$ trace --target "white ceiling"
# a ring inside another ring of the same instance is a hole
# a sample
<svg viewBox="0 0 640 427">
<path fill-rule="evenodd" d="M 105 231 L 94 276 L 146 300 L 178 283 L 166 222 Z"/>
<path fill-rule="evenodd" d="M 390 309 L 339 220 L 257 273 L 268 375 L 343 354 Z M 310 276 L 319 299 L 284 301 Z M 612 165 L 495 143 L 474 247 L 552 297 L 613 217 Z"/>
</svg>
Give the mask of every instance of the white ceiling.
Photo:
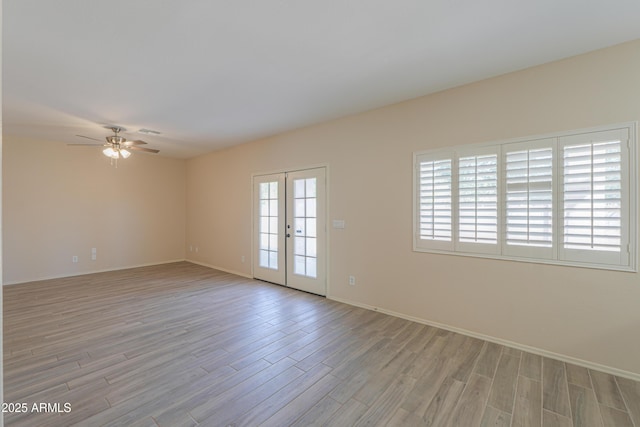
<svg viewBox="0 0 640 427">
<path fill-rule="evenodd" d="M 183 158 L 416 97 L 455 86 L 631 40 L 640 38 L 640 0 L 623 0 L 213 0 L 3 0 L 3 125 L 5 133 L 73 143 L 84 142 L 76 133 L 101 139 L 109 133 L 102 126 L 117 123 L 134 132 L 143 127 L 163 132 L 160 136 L 129 134 L 135 139 L 144 139 L 164 155 Z"/>
</svg>

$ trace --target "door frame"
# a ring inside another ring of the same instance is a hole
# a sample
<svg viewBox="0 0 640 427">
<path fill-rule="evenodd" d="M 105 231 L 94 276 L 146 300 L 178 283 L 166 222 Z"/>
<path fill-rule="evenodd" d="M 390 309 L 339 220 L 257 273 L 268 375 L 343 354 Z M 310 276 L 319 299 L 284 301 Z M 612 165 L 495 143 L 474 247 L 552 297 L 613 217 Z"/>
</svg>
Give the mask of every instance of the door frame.
<svg viewBox="0 0 640 427">
<path fill-rule="evenodd" d="M 325 297 L 330 296 L 330 278 L 331 264 L 329 255 L 330 251 L 330 224 L 329 220 L 330 204 L 330 167 L 328 163 L 321 163 L 306 166 L 272 170 L 261 172 L 255 172 L 250 175 L 250 182 L 251 230 L 250 256 L 251 274 L 251 278 L 255 279 L 254 270 L 256 239 L 257 232 L 255 228 L 256 223 L 255 218 L 256 213 L 254 203 L 255 193 L 254 182 L 254 178 L 258 176 L 269 175 L 302 171 L 311 169 L 324 168 L 325 170 L 325 236 L 326 242 L 324 251 L 325 263 Z"/>
</svg>

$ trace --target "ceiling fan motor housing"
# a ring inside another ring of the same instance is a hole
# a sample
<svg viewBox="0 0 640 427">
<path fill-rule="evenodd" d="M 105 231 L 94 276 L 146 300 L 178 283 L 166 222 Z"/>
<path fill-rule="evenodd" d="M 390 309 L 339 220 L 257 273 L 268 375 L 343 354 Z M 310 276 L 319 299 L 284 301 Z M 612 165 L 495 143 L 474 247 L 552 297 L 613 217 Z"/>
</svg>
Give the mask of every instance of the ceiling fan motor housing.
<svg viewBox="0 0 640 427">
<path fill-rule="evenodd" d="M 106 138 L 107 142 L 111 144 L 115 144 L 119 145 L 124 143 L 127 140 L 125 138 L 117 135 L 113 135 L 115 136 L 107 136 Z"/>
</svg>

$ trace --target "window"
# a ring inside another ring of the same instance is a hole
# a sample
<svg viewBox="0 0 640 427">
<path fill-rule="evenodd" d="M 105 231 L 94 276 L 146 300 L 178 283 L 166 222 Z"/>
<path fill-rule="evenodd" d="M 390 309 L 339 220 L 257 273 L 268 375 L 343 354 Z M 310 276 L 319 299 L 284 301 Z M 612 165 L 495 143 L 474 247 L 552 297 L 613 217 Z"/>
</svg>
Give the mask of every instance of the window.
<svg viewBox="0 0 640 427">
<path fill-rule="evenodd" d="M 636 162 L 635 157 L 636 123 L 622 125 L 500 143 L 471 145 L 447 150 L 415 153 L 414 250 L 499 258 L 636 271 Z"/>
</svg>

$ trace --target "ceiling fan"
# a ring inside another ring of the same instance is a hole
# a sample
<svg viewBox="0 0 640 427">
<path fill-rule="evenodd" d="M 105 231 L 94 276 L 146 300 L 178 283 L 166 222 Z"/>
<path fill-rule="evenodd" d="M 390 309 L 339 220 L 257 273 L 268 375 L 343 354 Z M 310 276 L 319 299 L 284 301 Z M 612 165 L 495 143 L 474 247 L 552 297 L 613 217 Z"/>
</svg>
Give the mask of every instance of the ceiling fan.
<svg viewBox="0 0 640 427">
<path fill-rule="evenodd" d="M 143 147 L 140 146 L 147 144 L 145 141 L 137 140 L 129 140 L 118 134 L 126 130 L 126 129 L 116 126 L 105 126 L 106 129 L 110 129 L 114 134 L 106 137 L 106 143 L 102 144 L 88 143 L 81 143 L 67 144 L 70 145 L 95 146 L 100 146 L 107 147 L 103 150 L 103 154 L 108 157 L 113 161 L 116 161 L 121 158 L 126 159 L 131 155 L 131 151 L 140 151 L 152 153 L 158 153 L 160 150 Z M 75 135 L 79 137 L 101 142 L 99 139 L 94 138 L 82 135 Z"/>
</svg>

